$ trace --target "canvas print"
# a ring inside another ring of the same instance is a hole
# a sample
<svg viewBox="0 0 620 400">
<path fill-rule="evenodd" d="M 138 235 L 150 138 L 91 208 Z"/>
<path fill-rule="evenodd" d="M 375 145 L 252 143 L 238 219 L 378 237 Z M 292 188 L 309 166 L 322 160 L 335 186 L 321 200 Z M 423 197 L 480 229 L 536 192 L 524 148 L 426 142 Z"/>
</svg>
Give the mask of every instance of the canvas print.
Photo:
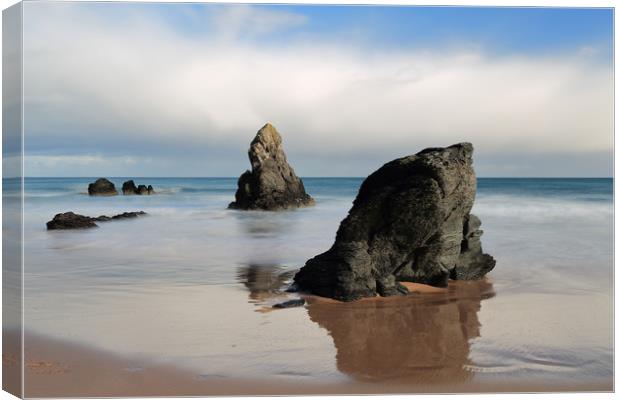
<svg viewBox="0 0 620 400">
<path fill-rule="evenodd" d="M 428 6 L 44 1 L 23 1 L 3 11 L 3 389 L 19 397 L 83 397 L 544 392 L 613 392 L 613 63 L 613 8 Z"/>
</svg>

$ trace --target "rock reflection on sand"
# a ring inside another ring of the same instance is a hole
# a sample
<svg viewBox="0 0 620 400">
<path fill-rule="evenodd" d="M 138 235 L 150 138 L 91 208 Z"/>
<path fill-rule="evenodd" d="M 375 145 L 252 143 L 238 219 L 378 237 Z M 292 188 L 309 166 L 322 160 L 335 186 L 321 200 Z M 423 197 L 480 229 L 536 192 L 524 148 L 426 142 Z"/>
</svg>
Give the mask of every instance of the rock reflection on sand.
<svg viewBox="0 0 620 400">
<path fill-rule="evenodd" d="M 282 293 L 283 288 L 286 284 L 294 275 L 294 271 L 287 271 L 284 267 L 269 265 L 260 265 L 250 264 L 250 265 L 239 268 L 237 272 L 237 279 L 250 291 L 249 298 L 258 301 L 264 301 L 278 294 Z"/>
<path fill-rule="evenodd" d="M 463 368 L 469 363 L 470 340 L 479 336 L 480 325 L 477 314 L 481 306 L 481 301 L 494 295 L 491 283 L 485 280 L 464 282 L 451 282 L 449 287 L 441 293 L 413 293 L 405 297 L 366 300 L 349 303 L 342 303 L 326 301 L 314 301 L 308 308 L 310 319 L 329 331 L 337 351 L 336 357 L 337 369 L 359 381 L 397 380 L 422 383 L 463 382 L 471 378 L 474 373 Z"/>
<path fill-rule="evenodd" d="M 283 211 L 284 215 L 276 215 L 272 212 L 256 211 L 246 211 L 242 212 L 235 212 L 234 215 L 241 226 L 244 232 L 255 238 L 271 238 L 281 236 L 291 231 L 291 226 L 295 225 L 296 214 L 289 211 Z"/>
</svg>

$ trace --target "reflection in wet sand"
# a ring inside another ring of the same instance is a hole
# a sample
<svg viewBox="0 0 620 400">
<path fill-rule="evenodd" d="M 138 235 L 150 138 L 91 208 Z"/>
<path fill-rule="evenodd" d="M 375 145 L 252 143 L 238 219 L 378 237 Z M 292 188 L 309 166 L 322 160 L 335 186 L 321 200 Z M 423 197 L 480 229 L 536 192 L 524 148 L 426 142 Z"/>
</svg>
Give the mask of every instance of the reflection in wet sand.
<svg viewBox="0 0 620 400">
<path fill-rule="evenodd" d="M 243 283 L 250 292 L 249 296 L 251 300 L 263 301 L 277 294 L 281 293 L 283 288 L 286 284 L 294 275 L 294 271 L 286 271 L 284 267 L 268 265 L 250 265 L 239 268 L 237 272 L 237 278 L 239 282 Z"/>
<path fill-rule="evenodd" d="M 284 215 L 275 215 L 271 212 L 255 211 L 246 212 L 235 212 L 234 215 L 244 231 L 252 237 L 259 238 L 271 238 L 280 236 L 290 231 L 292 226 L 294 226 L 296 214 L 288 212 Z"/>
<path fill-rule="evenodd" d="M 470 340 L 479 336 L 480 325 L 477 314 L 481 306 L 481 301 L 494 295 L 491 283 L 485 280 L 465 282 L 452 282 L 443 293 L 415 293 L 405 297 L 362 301 L 350 303 L 315 302 L 308 307 L 310 319 L 327 330 L 333 339 L 337 352 L 336 357 L 337 369 L 359 381 L 372 381 L 395 380 L 420 383 L 463 382 L 471 379 L 473 373 L 463 368 L 469 363 Z"/>
</svg>

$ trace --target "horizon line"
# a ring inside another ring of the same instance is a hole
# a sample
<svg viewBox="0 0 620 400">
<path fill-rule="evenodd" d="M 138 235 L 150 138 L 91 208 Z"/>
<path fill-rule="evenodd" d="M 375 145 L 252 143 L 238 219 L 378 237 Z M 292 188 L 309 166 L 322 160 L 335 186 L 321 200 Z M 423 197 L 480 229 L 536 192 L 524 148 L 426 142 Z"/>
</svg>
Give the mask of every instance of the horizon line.
<svg viewBox="0 0 620 400">
<path fill-rule="evenodd" d="M 106 176 L 102 176 L 94 175 L 92 176 L 23 176 L 24 179 L 34 179 L 38 178 L 51 179 L 56 178 L 60 179 L 65 178 L 89 178 L 96 179 L 100 178 L 117 179 L 147 179 L 151 178 L 162 179 L 177 179 L 181 178 L 190 179 L 239 179 L 239 176 Z M 488 179 L 613 179 L 613 176 L 478 176 L 475 178 Z M 364 179 L 368 176 L 298 176 L 302 179 Z M 3 179 L 10 179 L 23 178 L 17 176 L 15 177 L 3 177 Z"/>
</svg>

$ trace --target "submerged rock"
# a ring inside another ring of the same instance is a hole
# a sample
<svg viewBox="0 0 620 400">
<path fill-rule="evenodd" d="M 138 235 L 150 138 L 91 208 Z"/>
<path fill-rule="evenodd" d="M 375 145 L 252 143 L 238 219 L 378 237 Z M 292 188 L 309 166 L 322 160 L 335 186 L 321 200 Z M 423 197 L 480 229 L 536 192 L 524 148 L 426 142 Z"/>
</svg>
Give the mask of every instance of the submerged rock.
<svg viewBox="0 0 620 400">
<path fill-rule="evenodd" d="M 95 221 L 100 222 L 137 217 L 142 215 L 146 215 L 146 212 L 142 211 L 137 211 L 135 212 L 125 212 L 111 217 L 103 215 L 98 217 L 93 217 L 85 216 L 71 212 L 62 213 L 56 214 L 52 220 L 47 222 L 46 225 L 48 230 L 80 229 L 87 228 L 93 228 L 98 226 Z"/>
<path fill-rule="evenodd" d="M 306 300 L 302 299 L 291 299 L 293 300 L 284 301 L 284 302 L 273 305 L 273 308 L 285 308 L 300 307 L 304 305 Z"/>
<path fill-rule="evenodd" d="M 479 279 L 495 266 L 495 261 L 490 255 L 482 253 L 478 218 L 470 214 L 476 191 L 476 180 L 472 162 L 473 146 L 469 143 L 461 143 L 445 148 L 430 148 L 413 155 L 391 161 L 369 176 L 363 183 L 348 215 L 340 224 L 334 244 L 328 251 L 309 260 L 293 279 L 300 288 L 319 295 L 346 301 L 377 295 L 387 296 L 407 293 L 407 289 L 397 281 L 417 282 L 440 287 L 446 286 L 449 279 Z"/>
<path fill-rule="evenodd" d="M 234 202 L 230 203 L 229 208 L 248 210 L 254 209 L 267 210 L 274 210 L 306 206 L 314 204 L 314 200 L 306 193 L 303 183 L 288 163 L 282 145 L 282 138 L 273 125 L 268 123 L 257 132 L 252 142 L 248 153 L 252 169 L 245 172 L 240 176 Z"/>
<path fill-rule="evenodd" d="M 111 217 L 103 215 L 95 218 L 93 218 L 93 220 L 98 221 L 106 221 L 122 219 L 135 218 L 142 215 L 146 215 L 146 212 L 142 211 L 137 211 L 135 212 L 125 212 L 121 214 L 115 215 Z"/>
<path fill-rule="evenodd" d="M 88 191 L 89 195 L 110 196 L 117 195 L 118 193 L 115 186 L 112 182 L 105 178 L 98 178 L 94 183 L 90 183 L 88 187 Z"/>
<path fill-rule="evenodd" d="M 130 180 L 123 183 L 122 190 L 124 195 L 150 195 L 155 193 L 151 185 L 145 186 L 147 185 L 142 185 L 136 186 L 133 180 Z"/>
</svg>

